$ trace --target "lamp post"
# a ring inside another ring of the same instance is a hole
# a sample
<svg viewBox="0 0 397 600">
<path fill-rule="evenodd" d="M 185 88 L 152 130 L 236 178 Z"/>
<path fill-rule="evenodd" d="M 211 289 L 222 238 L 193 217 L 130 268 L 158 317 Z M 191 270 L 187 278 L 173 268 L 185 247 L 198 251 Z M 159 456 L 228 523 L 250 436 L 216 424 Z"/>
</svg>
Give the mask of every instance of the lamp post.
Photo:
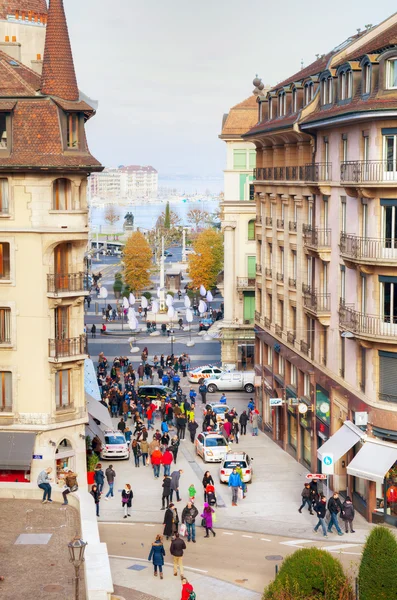
<svg viewBox="0 0 397 600">
<path fill-rule="evenodd" d="M 84 556 L 87 543 L 85 542 L 77 536 L 68 543 L 69 557 L 70 562 L 73 564 L 75 571 L 75 600 L 79 600 L 79 593 L 80 571 L 81 566 L 85 560 Z"/>
</svg>

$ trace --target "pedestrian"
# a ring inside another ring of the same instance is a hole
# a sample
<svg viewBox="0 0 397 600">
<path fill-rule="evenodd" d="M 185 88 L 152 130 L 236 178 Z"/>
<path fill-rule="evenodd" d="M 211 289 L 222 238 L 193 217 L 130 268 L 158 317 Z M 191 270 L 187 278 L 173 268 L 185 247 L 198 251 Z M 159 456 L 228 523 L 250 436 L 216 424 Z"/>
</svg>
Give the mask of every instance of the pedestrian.
<svg viewBox="0 0 397 600">
<path fill-rule="evenodd" d="M 104 471 L 103 471 L 101 463 L 97 463 L 97 464 L 94 471 L 94 481 L 98 488 L 99 492 L 101 492 L 102 494 L 105 477 Z"/>
<path fill-rule="evenodd" d="M 326 497 L 323 495 L 321 495 L 320 500 L 315 507 L 315 511 L 318 518 L 318 522 L 314 528 L 314 532 L 317 533 L 319 527 L 322 526 L 323 536 L 328 538 L 327 533 L 327 528 L 325 520 L 326 510 Z"/>
<path fill-rule="evenodd" d="M 126 484 L 124 489 L 123 489 L 121 493 L 122 501 L 122 505 L 124 508 L 124 518 L 128 518 L 126 517 L 131 515 L 129 511 L 131 509 L 132 503 L 133 493 L 130 484 Z"/>
<path fill-rule="evenodd" d="M 208 389 L 205 383 L 205 381 L 203 381 L 199 387 L 199 392 L 201 396 L 202 402 L 204 404 L 206 404 L 206 395 L 208 391 Z"/>
<path fill-rule="evenodd" d="M 126 427 L 125 422 L 123 417 L 122 417 L 119 422 L 117 427 L 120 432 L 124 434 L 125 429 Z"/>
<path fill-rule="evenodd" d="M 180 495 L 179 492 L 179 487 L 180 477 L 184 470 L 180 469 L 177 471 L 172 472 L 171 477 L 171 491 L 170 498 L 172 502 L 173 496 L 173 492 L 177 493 L 176 494 L 177 502 L 181 501 Z"/>
<path fill-rule="evenodd" d="M 105 474 L 109 488 L 109 489 L 105 497 L 105 500 L 107 500 L 109 496 L 113 497 L 114 495 L 114 489 L 113 491 L 115 477 L 116 475 L 115 471 L 113 469 L 113 465 L 108 465 L 110 466 L 106 469 Z"/>
<path fill-rule="evenodd" d="M 204 508 L 201 517 L 203 519 L 205 528 L 206 530 L 206 534 L 204 537 L 208 538 L 209 536 L 209 532 L 210 530 L 215 538 L 216 535 L 213 529 L 213 516 L 215 512 L 213 508 L 206 502 L 204 502 Z"/>
<path fill-rule="evenodd" d="M 51 496 L 52 488 L 50 482 L 53 480 L 49 476 L 52 471 L 52 467 L 49 467 L 44 470 L 40 472 L 38 476 L 37 483 L 38 487 L 43 490 L 43 498 L 42 503 L 48 502 L 52 503 Z"/>
<path fill-rule="evenodd" d="M 186 548 L 186 545 L 183 539 L 181 539 L 177 531 L 175 534 L 175 539 L 171 543 L 170 552 L 173 557 L 173 564 L 174 576 L 178 576 L 178 567 L 180 572 L 181 580 L 183 577 L 183 552 Z"/>
<path fill-rule="evenodd" d="M 171 451 L 167 448 L 166 448 L 163 455 L 162 454 L 161 464 L 163 464 L 164 468 L 164 475 L 170 475 L 171 463 L 172 465 L 173 459 L 173 455 Z"/>
<path fill-rule="evenodd" d="M 162 495 L 162 505 L 161 510 L 164 510 L 169 507 L 171 491 L 171 478 L 167 475 L 166 474 L 163 478 L 163 482 L 162 487 L 163 488 Z"/>
<path fill-rule="evenodd" d="M 240 424 L 241 431 L 241 435 L 246 435 L 246 429 L 249 418 L 245 410 L 243 412 L 240 416 L 239 422 Z"/>
<path fill-rule="evenodd" d="M 196 598 L 193 587 L 185 578 L 182 578 L 182 591 L 181 600 L 193 600 Z"/>
<path fill-rule="evenodd" d="M 149 445 L 147 441 L 148 440 L 142 440 L 140 443 L 140 448 L 142 456 L 142 460 L 143 466 L 147 466 L 148 462 L 148 457 Z"/>
<path fill-rule="evenodd" d="M 179 449 L 180 442 L 178 437 L 176 436 L 174 436 L 171 441 L 170 450 L 172 452 L 174 459 L 174 464 L 176 464 L 176 461 Z"/>
<path fill-rule="evenodd" d="M 63 505 L 67 505 L 68 503 L 67 495 L 78 490 L 77 479 L 77 474 L 72 471 L 72 469 L 67 469 L 67 474 L 66 474 L 64 482 L 65 482 L 65 487 L 63 491 L 62 490 L 63 500 L 64 500 Z"/>
<path fill-rule="evenodd" d="M 311 499 L 311 495 L 310 482 L 309 484 L 308 482 L 304 484 L 304 487 L 301 493 L 302 501 L 302 502 L 298 510 L 299 513 L 302 513 L 302 510 L 305 506 L 307 504 L 310 514 L 313 515 Z"/>
<path fill-rule="evenodd" d="M 316 505 L 320 497 L 319 494 L 318 487 L 318 483 L 317 479 L 313 478 L 310 482 L 311 500 L 312 506 Z"/>
<path fill-rule="evenodd" d="M 91 328 L 91 332 L 92 338 L 96 338 L 96 327 L 94 323 Z"/>
<path fill-rule="evenodd" d="M 222 393 L 220 400 L 219 398 L 219 403 L 222 404 L 227 404 L 227 399 L 225 393 Z"/>
<path fill-rule="evenodd" d="M 154 576 L 157 576 L 157 568 L 160 574 L 160 579 L 163 579 L 163 569 L 165 552 L 162 539 L 162 536 L 158 534 L 156 537 L 155 541 L 152 545 L 148 558 L 148 561 L 152 560 L 154 568 Z"/>
<path fill-rule="evenodd" d="M 187 531 L 187 541 L 190 542 L 196 543 L 196 537 L 195 520 L 198 514 L 197 508 L 189 501 L 184 509 L 183 509 L 181 517 L 182 523 L 186 525 Z"/>
<path fill-rule="evenodd" d="M 194 443 L 196 434 L 196 431 L 198 427 L 198 423 L 194 420 L 188 423 L 188 428 L 190 435 L 191 442 Z"/>
<path fill-rule="evenodd" d="M 339 536 L 344 535 L 340 528 L 338 521 L 338 513 L 343 514 L 343 507 L 341 501 L 340 501 L 338 492 L 334 492 L 332 497 L 329 500 L 327 506 L 330 513 L 330 520 L 328 526 L 328 532 L 332 534 L 332 527 L 334 524 Z"/>
<path fill-rule="evenodd" d="M 87 305 L 88 311 L 90 308 L 90 306 L 92 299 L 90 295 L 89 294 L 86 298 Z"/>
<path fill-rule="evenodd" d="M 258 425 L 259 411 L 256 409 L 253 410 L 251 417 L 252 431 L 252 435 L 254 436 L 258 436 Z"/>
<path fill-rule="evenodd" d="M 194 502 L 197 491 L 196 490 L 194 484 L 191 484 L 188 489 L 188 494 L 191 502 Z"/>
<path fill-rule="evenodd" d="M 159 478 L 160 472 L 160 467 L 162 459 L 162 454 L 158 446 L 156 446 L 155 450 L 152 452 L 151 457 L 151 461 L 153 469 L 154 476 L 155 478 Z"/>
<path fill-rule="evenodd" d="M 206 471 L 203 478 L 202 482 L 204 490 L 204 501 L 207 501 L 207 497 L 206 490 L 208 484 L 210 484 L 214 486 L 214 482 L 212 476 L 209 471 Z"/>
<path fill-rule="evenodd" d="M 141 454 L 141 450 L 140 445 L 136 439 L 135 438 L 132 442 L 131 446 L 134 456 L 135 467 L 139 467 L 141 465 L 139 465 Z"/>
<path fill-rule="evenodd" d="M 232 428 L 231 433 L 232 437 L 236 444 L 240 443 L 239 442 L 239 426 L 237 418 L 234 418 L 232 424 Z"/>
<path fill-rule="evenodd" d="M 96 516 L 99 517 L 99 507 L 100 497 L 101 495 L 96 484 L 93 484 L 90 493 L 92 496 L 94 500 L 96 509 Z"/>
<path fill-rule="evenodd" d="M 182 413 L 176 418 L 177 434 L 179 440 L 183 440 L 185 439 L 186 419 L 186 415 Z"/>
<path fill-rule="evenodd" d="M 353 528 L 353 522 L 355 514 L 355 510 L 350 497 L 347 496 L 345 501 L 342 506 L 343 508 L 343 513 L 340 517 L 344 520 L 345 526 L 345 532 L 348 533 L 350 525 L 350 532 L 355 534 L 355 530 Z"/>
<path fill-rule="evenodd" d="M 242 484 L 240 475 L 238 474 L 236 469 L 234 466 L 232 474 L 230 474 L 229 479 L 228 486 L 232 488 L 232 506 L 237 506 L 238 491 L 240 487 L 241 488 L 242 488 Z"/>
<path fill-rule="evenodd" d="M 163 522 L 164 526 L 163 534 L 165 535 L 167 540 L 172 536 L 173 536 L 178 529 L 179 519 L 177 511 L 173 503 L 170 503 L 164 514 L 164 518 Z"/>
</svg>

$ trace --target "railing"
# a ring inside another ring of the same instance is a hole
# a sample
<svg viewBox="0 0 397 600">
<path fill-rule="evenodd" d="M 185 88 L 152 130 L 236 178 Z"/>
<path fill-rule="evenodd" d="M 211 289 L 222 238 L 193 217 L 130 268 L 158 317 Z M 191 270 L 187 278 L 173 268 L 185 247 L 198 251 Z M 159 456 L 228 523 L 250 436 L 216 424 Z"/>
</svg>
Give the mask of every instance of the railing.
<svg viewBox="0 0 397 600">
<path fill-rule="evenodd" d="M 355 309 L 345 305 L 340 305 L 339 310 L 339 325 L 343 328 L 359 335 L 374 337 L 388 337 L 395 338 L 397 335 L 397 317 L 382 317 L 374 315 L 369 315 L 356 311 Z"/>
<path fill-rule="evenodd" d="M 272 278 L 272 269 L 270 268 L 265 268 L 265 276 L 269 278 Z"/>
<path fill-rule="evenodd" d="M 57 358 L 77 356 L 87 354 L 87 343 L 86 336 L 87 335 L 83 334 L 78 337 L 73 338 L 55 339 L 49 339 L 49 358 Z"/>
<path fill-rule="evenodd" d="M 284 220 L 282 219 L 277 219 L 277 224 L 276 222 L 277 229 L 284 229 Z"/>
<path fill-rule="evenodd" d="M 340 240 L 340 247 L 341 253 L 351 258 L 362 259 L 393 259 L 397 259 L 397 239 L 383 238 L 374 238 L 362 237 L 345 233 L 341 233 Z"/>
<path fill-rule="evenodd" d="M 284 280 L 284 274 L 278 272 L 276 276 L 277 277 L 277 281 L 279 282 L 283 282 Z"/>
<path fill-rule="evenodd" d="M 256 282 L 255 278 L 245 277 L 237 277 L 237 286 L 238 288 L 242 288 L 255 287 Z"/>
<path fill-rule="evenodd" d="M 316 292 L 312 292 L 310 293 L 305 293 L 303 296 L 303 304 L 306 309 L 310 310 L 315 313 L 326 313 L 330 312 L 331 298 L 331 294 L 319 294 Z"/>
<path fill-rule="evenodd" d="M 392 181 L 397 182 L 397 168 L 396 161 L 383 160 L 377 161 L 371 160 L 369 161 L 350 161 L 342 162 L 340 166 L 340 180 L 344 183 L 372 183 Z"/>
<path fill-rule="evenodd" d="M 303 230 L 303 240 L 305 246 L 309 246 L 314 248 L 329 247 L 331 246 L 331 229 L 323 229 L 315 227 L 308 225 L 303 225 L 302 232 Z"/>
<path fill-rule="evenodd" d="M 257 311 L 256 310 L 254 315 L 255 321 L 260 322 L 261 316 L 259 312 Z"/>
<path fill-rule="evenodd" d="M 256 272 L 258 273 L 262 273 L 262 265 L 260 264 L 256 264 Z"/>
<path fill-rule="evenodd" d="M 254 169 L 254 179 L 258 180 L 271 181 L 303 181 L 305 178 L 305 166 L 278 166 L 274 167 L 266 167 L 258 168 Z"/>
<path fill-rule="evenodd" d="M 294 288 L 292 289 L 296 289 L 296 279 L 292 278 L 289 278 L 288 283 L 289 281 L 289 287 Z"/>
<path fill-rule="evenodd" d="M 305 165 L 305 181 L 310 182 L 332 181 L 332 163 L 314 163 Z"/>
<path fill-rule="evenodd" d="M 277 324 L 275 326 L 275 334 L 280 337 L 282 337 L 282 332 L 283 330 L 281 326 Z"/>
<path fill-rule="evenodd" d="M 289 231 L 292 232 L 296 232 L 297 230 L 297 222 L 295 221 L 289 221 Z"/>
<path fill-rule="evenodd" d="M 288 331 L 287 334 L 287 339 L 288 343 L 293 344 L 295 343 L 296 336 L 294 332 L 292 331 Z"/>
<path fill-rule="evenodd" d="M 88 277 L 84 272 L 77 272 L 79 273 L 57 274 L 47 274 L 47 289 L 48 293 L 54 293 L 56 294 L 64 292 L 81 292 L 89 290 Z"/>
<path fill-rule="evenodd" d="M 308 343 L 303 340 L 301 340 L 300 343 L 300 348 L 301 352 L 307 355 L 309 354 L 309 351 L 310 347 Z"/>
<path fill-rule="evenodd" d="M 264 318 L 264 322 L 265 328 L 266 328 L 270 330 L 271 326 L 271 319 L 270 319 L 267 317 Z"/>
<path fill-rule="evenodd" d="M 265 224 L 267 227 L 271 227 L 273 222 L 273 221 L 272 217 L 266 217 L 265 222 Z"/>
</svg>

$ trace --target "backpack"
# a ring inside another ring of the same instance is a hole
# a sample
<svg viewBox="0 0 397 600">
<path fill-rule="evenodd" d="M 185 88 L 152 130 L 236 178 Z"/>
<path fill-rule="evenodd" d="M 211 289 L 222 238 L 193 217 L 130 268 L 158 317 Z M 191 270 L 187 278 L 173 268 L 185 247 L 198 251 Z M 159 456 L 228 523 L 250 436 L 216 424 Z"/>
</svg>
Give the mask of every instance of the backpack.
<svg viewBox="0 0 397 600">
<path fill-rule="evenodd" d="M 193 591 L 191 592 L 190 593 L 188 600 L 196 600 L 196 593 Z"/>
</svg>

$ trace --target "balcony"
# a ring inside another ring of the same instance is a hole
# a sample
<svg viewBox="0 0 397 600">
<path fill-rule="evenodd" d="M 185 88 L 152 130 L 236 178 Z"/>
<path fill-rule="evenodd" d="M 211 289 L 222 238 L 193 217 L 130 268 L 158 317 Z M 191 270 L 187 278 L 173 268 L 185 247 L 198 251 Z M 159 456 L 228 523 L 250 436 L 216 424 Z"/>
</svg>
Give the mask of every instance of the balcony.
<svg viewBox="0 0 397 600">
<path fill-rule="evenodd" d="M 296 287 L 296 279 L 292 278 L 289 278 L 288 280 L 289 286 L 290 288 L 295 289 L 296 289 L 297 285 Z"/>
<path fill-rule="evenodd" d="M 272 276 L 272 269 L 270 268 L 265 268 L 265 276 L 266 278 L 270 278 L 271 280 Z"/>
<path fill-rule="evenodd" d="M 276 225 L 278 230 L 284 230 L 284 220 L 282 219 L 277 219 Z"/>
<path fill-rule="evenodd" d="M 395 344 L 397 335 L 397 318 L 389 317 L 382 317 L 375 315 L 370 315 L 356 311 L 352 306 L 342 304 L 339 308 L 339 324 L 341 328 L 354 334 L 357 338 L 374 342 L 381 341 L 386 343 Z"/>
<path fill-rule="evenodd" d="M 304 247 L 311 252 L 319 256 L 324 261 L 330 261 L 331 249 L 331 229 L 326 229 L 310 226 L 312 225 L 303 225 L 302 232 L 303 230 L 303 239 Z"/>
<path fill-rule="evenodd" d="M 361 186 L 379 186 L 379 184 L 393 187 L 397 181 L 396 161 L 383 160 L 377 161 L 371 160 L 369 161 L 350 161 L 342 162 L 340 166 L 340 183 L 354 186 L 358 184 Z"/>
<path fill-rule="evenodd" d="M 328 162 L 318 163 L 309 164 L 305 165 L 305 181 L 310 182 L 317 183 L 328 182 L 332 180 L 332 164 Z"/>
<path fill-rule="evenodd" d="M 47 274 L 47 293 L 51 296 L 61 296 L 80 295 L 86 292 L 89 293 L 88 276 L 83 272 L 77 272 L 79 273 L 57 274 Z"/>
<path fill-rule="evenodd" d="M 277 272 L 279 273 L 276 274 L 277 282 L 282 283 L 284 282 L 284 275 L 285 274 Z"/>
<path fill-rule="evenodd" d="M 288 331 L 287 334 L 287 342 L 293 345 L 295 344 L 296 336 L 296 334 L 292 331 Z"/>
<path fill-rule="evenodd" d="M 261 167 L 254 169 L 254 179 L 258 181 L 291 181 L 296 182 L 327 181 L 324 176 L 330 177 L 330 171 L 331 165 L 328 163 L 321 163 L 311 164 L 296 166 L 287 166 Z"/>
<path fill-rule="evenodd" d="M 254 290 L 255 288 L 256 279 L 255 278 L 247 277 L 237 277 L 237 289 L 247 289 Z"/>
<path fill-rule="evenodd" d="M 397 258 L 397 239 L 362 237 L 345 233 L 341 233 L 340 240 L 340 248 L 341 256 L 347 261 L 354 264 L 379 265 L 388 265 L 395 266 Z M 372 272 L 371 268 L 368 272 Z"/>
<path fill-rule="evenodd" d="M 265 219 L 265 223 L 266 227 L 272 227 L 273 221 L 272 217 L 266 217 Z"/>
<path fill-rule="evenodd" d="M 60 358 L 62 361 L 75 360 L 77 357 L 86 358 L 87 352 L 87 342 L 86 335 L 83 334 L 78 337 L 73 338 L 53 339 L 49 339 L 49 349 L 48 349 L 50 361 L 57 362 Z"/>
<path fill-rule="evenodd" d="M 297 231 L 297 222 L 295 221 L 289 221 L 289 231 L 293 233 L 296 233 Z"/>
<path fill-rule="evenodd" d="M 309 312 L 319 320 L 321 324 L 326 326 L 329 325 L 330 320 L 331 306 L 331 295 L 327 293 L 325 294 L 320 294 L 315 291 L 312 291 L 303 295 L 303 305 L 305 310 Z"/>
</svg>

